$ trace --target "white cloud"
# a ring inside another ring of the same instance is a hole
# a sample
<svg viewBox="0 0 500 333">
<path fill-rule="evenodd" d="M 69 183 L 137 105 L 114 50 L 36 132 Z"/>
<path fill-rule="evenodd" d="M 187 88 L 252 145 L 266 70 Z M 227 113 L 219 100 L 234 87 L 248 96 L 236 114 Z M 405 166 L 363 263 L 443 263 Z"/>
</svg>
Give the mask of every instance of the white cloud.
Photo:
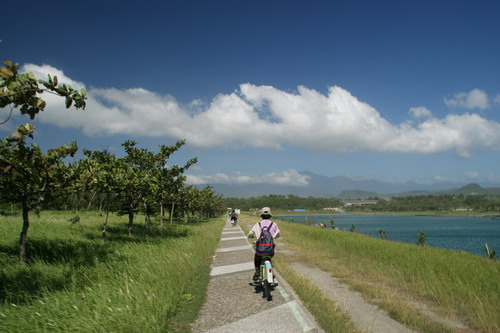
<svg viewBox="0 0 500 333">
<path fill-rule="evenodd" d="M 479 109 L 483 110 L 489 107 L 488 98 L 487 94 L 483 91 L 479 89 L 474 89 L 467 93 L 458 93 L 453 96 L 454 97 L 450 99 L 444 98 L 445 104 L 451 107 L 457 107 L 464 108 L 472 110 L 473 109 Z"/>
<path fill-rule="evenodd" d="M 497 94 L 493 99 L 494 103 L 499 104 L 500 104 L 500 94 Z"/>
<path fill-rule="evenodd" d="M 41 66 L 33 64 L 24 64 L 20 70 L 22 72 L 33 72 L 33 73 L 37 79 L 47 80 L 47 76 L 49 73 L 52 77 L 57 76 L 59 84 L 63 84 L 70 85 L 74 88 L 77 89 L 85 88 L 85 85 L 82 83 L 71 79 L 64 74 L 64 72 L 52 66 L 48 65 L 41 65 Z"/>
<path fill-rule="evenodd" d="M 426 153 L 436 153 L 454 149 L 460 156 L 467 157 L 473 149 L 500 149 L 500 124 L 486 119 L 477 114 L 449 115 L 441 119 L 434 118 L 429 110 L 424 107 L 410 108 L 410 114 L 421 121 L 415 123 L 408 121 L 399 124 L 390 124 L 376 109 L 353 96 L 346 90 L 338 86 L 330 87 L 326 95 L 300 85 L 294 93 L 280 90 L 270 86 L 258 86 L 247 83 L 231 94 L 219 94 L 207 103 L 197 100 L 186 106 L 180 105 L 173 96 L 162 96 L 141 88 L 134 88 L 122 90 L 113 88 L 88 88 L 88 102 L 85 110 L 67 110 L 57 96 L 46 94 L 48 106 L 38 121 L 68 128 L 80 128 L 88 135 L 94 136 L 115 134 L 186 139 L 188 145 L 200 148 L 224 147 L 228 148 L 251 147 L 278 149 L 286 145 L 327 152 L 339 152 L 365 150 L 380 152 Z M 33 72 L 37 77 L 46 77 L 47 72 L 56 74 L 61 82 L 69 83 L 74 87 L 85 88 L 84 84 L 67 78 L 61 70 L 48 66 L 25 65 L 22 69 Z M 484 92 L 476 90 L 448 102 L 483 108 L 487 103 L 484 98 Z"/>
<path fill-rule="evenodd" d="M 466 171 L 465 174 L 467 178 L 475 179 L 479 178 L 479 173 L 474 171 Z"/>
<path fill-rule="evenodd" d="M 426 108 L 422 106 L 418 106 L 420 107 L 414 107 L 410 108 L 409 114 L 416 118 L 426 118 L 431 116 L 432 114 L 432 112 Z"/>
<path fill-rule="evenodd" d="M 434 181 L 439 182 L 455 182 L 455 180 L 451 178 L 446 176 L 445 176 L 438 175 L 434 176 Z"/>
<path fill-rule="evenodd" d="M 201 175 L 187 174 L 186 183 L 190 185 L 211 184 L 270 184 L 296 186 L 307 186 L 310 176 L 302 175 L 297 171 L 293 169 L 283 171 L 270 173 L 257 176 L 244 174 L 239 172 L 236 172 L 229 174 L 218 173 L 214 175 Z"/>
</svg>

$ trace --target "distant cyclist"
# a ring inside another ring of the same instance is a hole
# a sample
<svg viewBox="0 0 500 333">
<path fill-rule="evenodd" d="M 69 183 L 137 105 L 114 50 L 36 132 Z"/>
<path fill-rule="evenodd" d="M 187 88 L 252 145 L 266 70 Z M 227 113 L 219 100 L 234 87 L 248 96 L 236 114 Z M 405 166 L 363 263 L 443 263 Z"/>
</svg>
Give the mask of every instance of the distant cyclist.
<svg viewBox="0 0 500 333">
<path fill-rule="evenodd" d="M 230 218 L 231 222 L 233 225 L 234 227 L 237 223 L 237 218 L 238 216 L 234 209 L 233 209 L 230 215 Z"/>
<path fill-rule="evenodd" d="M 260 216 L 262 220 L 254 225 L 247 236 L 249 238 L 255 238 L 259 239 L 261 235 L 263 229 L 268 230 L 271 234 L 274 239 L 281 237 L 280 232 L 277 224 L 271 221 L 270 219 L 272 216 L 271 211 L 269 207 L 264 207 L 261 211 Z M 263 256 L 271 258 L 274 256 L 275 250 L 273 247 L 272 254 L 268 254 L 264 255 L 256 251 L 255 254 L 254 259 L 255 273 L 253 277 L 254 281 L 258 280 L 260 275 L 259 271 Z"/>
</svg>

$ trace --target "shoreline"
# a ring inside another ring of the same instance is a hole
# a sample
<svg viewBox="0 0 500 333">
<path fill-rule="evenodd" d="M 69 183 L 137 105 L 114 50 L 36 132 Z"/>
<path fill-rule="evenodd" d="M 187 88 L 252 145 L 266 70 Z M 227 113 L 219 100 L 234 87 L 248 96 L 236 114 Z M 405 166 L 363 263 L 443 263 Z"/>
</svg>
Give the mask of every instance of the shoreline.
<svg viewBox="0 0 500 333">
<path fill-rule="evenodd" d="M 342 213 L 336 212 L 329 213 L 325 212 L 316 211 L 306 212 L 291 212 L 277 211 L 274 215 L 275 217 L 280 216 L 329 216 L 358 215 L 369 215 L 378 216 L 382 215 L 391 216 L 411 216 L 434 217 L 452 217 L 485 218 L 489 218 L 496 219 L 500 220 L 500 213 L 493 212 L 489 212 L 473 214 L 469 214 L 454 212 L 441 212 L 437 213 L 423 212 L 408 211 L 396 212 L 389 212 L 385 211 L 377 212 L 369 211 L 371 212 L 363 211 L 350 211 Z"/>
</svg>

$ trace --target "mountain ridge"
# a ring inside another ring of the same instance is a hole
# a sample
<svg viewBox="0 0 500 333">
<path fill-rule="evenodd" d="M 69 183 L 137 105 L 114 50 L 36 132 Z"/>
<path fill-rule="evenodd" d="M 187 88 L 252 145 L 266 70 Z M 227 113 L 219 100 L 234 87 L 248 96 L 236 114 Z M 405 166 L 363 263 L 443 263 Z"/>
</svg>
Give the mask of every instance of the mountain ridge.
<svg viewBox="0 0 500 333">
<path fill-rule="evenodd" d="M 500 195 L 500 187 L 496 187 L 492 184 L 484 183 L 480 184 L 474 183 L 459 183 L 443 182 L 431 184 L 420 184 L 413 181 L 409 181 L 404 183 L 396 183 L 384 182 L 376 180 L 354 180 L 344 176 L 323 176 L 315 174 L 309 171 L 303 171 L 298 173 L 309 178 L 309 183 L 304 186 L 297 186 L 270 184 L 203 184 L 195 187 L 202 188 L 208 185 L 212 187 L 215 192 L 226 197 L 246 198 L 267 195 L 296 195 L 300 197 L 336 197 L 344 199 L 365 199 L 376 196 L 381 197 L 440 194 L 456 194 L 460 193 L 465 194 L 475 194 Z"/>
</svg>

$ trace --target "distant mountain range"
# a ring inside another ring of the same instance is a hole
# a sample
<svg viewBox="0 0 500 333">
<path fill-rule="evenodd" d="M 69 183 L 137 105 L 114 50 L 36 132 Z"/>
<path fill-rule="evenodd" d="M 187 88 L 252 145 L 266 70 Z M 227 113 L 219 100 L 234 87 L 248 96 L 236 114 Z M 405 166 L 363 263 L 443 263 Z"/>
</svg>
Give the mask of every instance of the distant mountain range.
<svg viewBox="0 0 500 333">
<path fill-rule="evenodd" d="M 383 182 L 375 180 L 353 180 L 344 176 L 337 176 L 331 177 L 321 176 L 308 171 L 304 171 L 299 173 L 309 177 L 309 184 L 305 186 L 287 186 L 272 184 L 248 184 L 244 185 L 232 184 L 206 184 L 211 186 L 216 193 L 221 194 L 225 197 L 231 197 L 246 198 L 272 194 L 281 195 L 296 195 L 300 197 L 337 197 L 343 199 L 366 199 L 370 197 L 382 197 L 415 195 L 436 194 L 446 194 L 451 193 L 500 195 L 500 187 L 495 187 L 491 184 L 466 184 L 448 183 L 420 184 L 415 182 L 395 183 Z"/>
</svg>

